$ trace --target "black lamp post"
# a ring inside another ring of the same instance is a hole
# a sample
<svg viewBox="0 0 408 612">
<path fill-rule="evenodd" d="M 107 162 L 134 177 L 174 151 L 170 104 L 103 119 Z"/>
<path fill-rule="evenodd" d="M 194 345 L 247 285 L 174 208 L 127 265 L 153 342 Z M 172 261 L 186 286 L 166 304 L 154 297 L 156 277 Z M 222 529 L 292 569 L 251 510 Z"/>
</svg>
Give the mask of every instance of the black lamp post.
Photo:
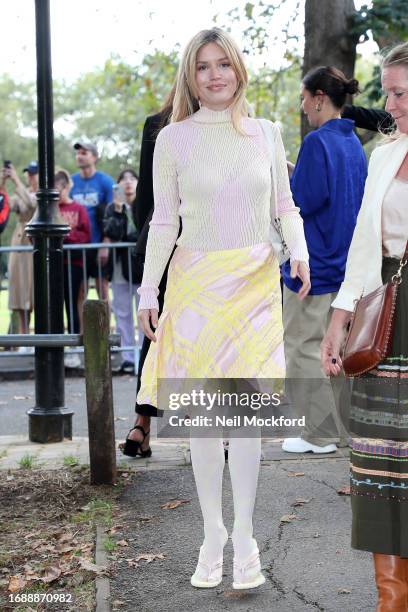
<svg viewBox="0 0 408 612">
<path fill-rule="evenodd" d="M 58 193 L 54 188 L 53 96 L 52 83 L 49 0 L 35 0 L 36 22 L 38 143 L 39 179 L 39 190 L 37 194 L 38 208 L 32 220 L 26 229 L 27 235 L 32 238 L 34 247 L 34 298 L 35 334 L 64 333 L 63 310 L 63 238 L 69 231 L 69 227 L 58 221 Z M 31 441 L 41 443 L 62 441 L 65 437 L 72 438 L 72 411 L 64 408 L 64 347 L 52 348 L 35 348 L 35 374 L 36 406 L 28 411 L 29 419 L 29 437 Z"/>
</svg>

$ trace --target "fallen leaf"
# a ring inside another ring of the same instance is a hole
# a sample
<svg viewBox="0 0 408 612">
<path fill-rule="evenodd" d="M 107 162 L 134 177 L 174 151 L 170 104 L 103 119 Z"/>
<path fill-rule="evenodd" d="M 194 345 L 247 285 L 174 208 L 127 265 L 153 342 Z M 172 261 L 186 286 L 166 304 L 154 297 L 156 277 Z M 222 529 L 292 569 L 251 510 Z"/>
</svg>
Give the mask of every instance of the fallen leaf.
<svg viewBox="0 0 408 612">
<path fill-rule="evenodd" d="M 182 500 L 176 500 L 170 501 L 161 506 L 162 509 L 174 509 L 178 507 L 183 504 L 190 503 L 190 500 L 186 500 L 180 499 Z"/>
<path fill-rule="evenodd" d="M 140 555 L 134 559 L 136 563 L 141 560 L 146 560 L 148 564 L 157 559 L 161 560 L 165 560 L 165 555 L 161 553 L 157 554 L 151 553 L 146 553 Z"/>
<path fill-rule="evenodd" d="M 67 542 L 73 540 L 74 536 L 71 532 L 59 532 L 56 534 L 54 534 L 54 537 L 58 537 L 57 538 L 60 543 Z"/>
<path fill-rule="evenodd" d="M 300 507 L 310 502 L 311 501 L 310 499 L 298 498 L 290 505 L 293 507 Z"/>
<path fill-rule="evenodd" d="M 288 474 L 289 477 L 300 477 L 305 475 L 305 473 L 303 472 L 297 472 L 289 471 Z"/>
<path fill-rule="evenodd" d="M 10 577 L 8 585 L 8 591 L 14 593 L 18 591 L 23 589 L 26 585 L 26 581 L 23 576 L 19 575 L 14 575 Z"/>
<path fill-rule="evenodd" d="M 33 572 L 31 572 L 25 575 L 25 579 L 29 582 L 39 581 L 41 579 L 40 576 L 39 576 Z"/>
<path fill-rule="evenodd" d="M 139 567 L 139 564 L 133 559 L 126 559 L 127 562 L 129 567 Z"/>
<path fill-rule="evenodd" d="M 337 493 L 340 495 L 344 495 L 349 496 L 350 494 L 350 485 L 345 485 L 343 486 L 337 490 Z"/>
<path fill-rule="evenodd" d="M 65 553 L 75 550 L 76 546 L 72 546 L 67 543 L 62 543 L 55 546 L 55 551 L 59 553 Z"/>
<path fill-rule="evenodd" d="M 280 518 L 280 522 L 287 523 L 289 523 L 298 518 L 296 514 L 287 514 L 289 515 L 284 515 Z"/>
<path fill-rule="evenodd" d="M 92 551 L 94 546 L 93 543 L 89 543 L 79 546 L 79 550 L 83 551 L 87 551 L 91 552 Z"/>
<path fill-rule="evenodd" d="M 82 569 L 93 572 L 97 574 L 99 574 L 105 571 L 105 567 L 99 566 L 92 562 L 87 559 L 80 557 L 79 560 L 80 565 Z"/>
<path fill-rule="evenodd" d="M 339 588 L 338 590 L 338 594 L 350 594 L 352 590 L 344 588 Z"/>
<path fill-rule="evenodd" d="M 43 540 L 36 540 L 32 542 L 29 545 L 31 549 L 36 550 L 42 547 L 46 546 L 46 542 Z"/>
<path fill-rule="evenodd" d="M 147 522 L 156 517 L 152 516 L 139 516 L 141 517 L 137 517 L 137 521 L 142 522 Z"/>
<path fill-rule="evenodd" d="M 62 573 L 61 568 L 57 565 L 53 565 L 55 566 L 50 566 L 45 568 L 44 571 L 44 575 L 40 578 L 41 582 L 46 583 L 50 583 L 56 580 L 60 577 Z"/>
<path fill-rule="evenodd" d="M 122 547 L 126 547 L 129 546 L 128 542 L 125 540 L 121 540 L 117 542 L 117 545 Z"/>
</svg>

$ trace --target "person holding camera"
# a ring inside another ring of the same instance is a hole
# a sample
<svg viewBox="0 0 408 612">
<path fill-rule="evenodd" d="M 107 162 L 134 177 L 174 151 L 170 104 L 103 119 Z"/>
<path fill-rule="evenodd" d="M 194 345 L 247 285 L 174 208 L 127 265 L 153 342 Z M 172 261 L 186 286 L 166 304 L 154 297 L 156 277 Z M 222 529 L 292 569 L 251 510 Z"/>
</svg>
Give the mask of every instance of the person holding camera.
<svg viewBox="0 0 408 612">
<path fill-rule="evenodd" d="M 25 187 L 19 178 L 12 162 L 5 162 L 3 170 L 2 187 L 6 186 L 7 181 L 14 183 L 15 191 L 10 201 L 10 210 L 17 215 L 18 220 L 10 242 L 12 247 L 25 246 L 30 246 L 31 242 L 25 233 L 25 227 L 32 218 L 37 206 L 36 193 L 38 189 L 38 166 L 37 161 L 32 161 L 23 169 L 27 176 L 28 187 Z M 11 252 L 8 264 L 9 293 L 8 300 L 9 309 L 18 313 L 19 334 L 29 334 L 30 315 L 33 308 L 33 256 L 31 252 Z M 21 347 L 21 352 L 26 347 Z"/>
<path fill-rule="evenodd" d="M 133 312 L 133 297 L 138 305 L 139 298 L 137 291 L 141 281 L 141 275 L 133 264 L 135 259 L 131 252 L 130 256 L 127 248 L 110 249 L 107 267 L 107 273 L 111 283 L 113 297 L 112 306 L 116 321 L 116 331 L 120 334 L 122 345 L 129 347 L 135 346 L 135 328 Z M 133 212 L 138 176 L 133 169 L 127 168 L 121 172 L 113 189 L 114 193 L 113 202 L 107 206 L 104 218 L 104 237 L 113 242 L 137 242 L 138 235 L 133 218 Z M 121 353 L 122 361 L 120 368 L 120 373 L 133 375 L 135 371 L 135 362 L 134 351 L 129 349 Z M 139 332 L 138 344 L 140 347 L 143 337 Z"/>
<path fill-rule="evenodd" d="M 4 189 L 0 189 L 0 236 L 6 227 L 8 222 L 10 210 L 8 196 Z M 0 252 L 0 292 L 2 288 L 1 283 L 4 270 L 2 264 L 2 255 Z M 1 236 L 0 238 L 0 247 L 1 245 Z"/>
</svg>

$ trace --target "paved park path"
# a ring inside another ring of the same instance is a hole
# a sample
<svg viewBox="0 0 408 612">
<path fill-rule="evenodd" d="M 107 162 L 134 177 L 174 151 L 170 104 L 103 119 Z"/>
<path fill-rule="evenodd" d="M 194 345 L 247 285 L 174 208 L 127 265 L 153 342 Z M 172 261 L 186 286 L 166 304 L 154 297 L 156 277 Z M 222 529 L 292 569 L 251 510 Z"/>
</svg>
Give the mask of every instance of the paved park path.
<svg viewBox="0 0 408 612">
<path fill-rule="evenodd" d="M 125 487 L 119 503 L 122 526 L 116 537 L 128 544 L 114 564 L 110 582 L 111 595 L 107 608 L 129 612 L 191 611 L 214 612 L 222 611 L 249 612 L 268 610 L 275 612 L 296 612 L 317 610 L 331 612 L 374 612 L 376 600 L 371 555 L 350 549 L 350 506 L 349 497 L 336 492 L 348 482 L 348 449 L 326 457 L 301 457 L 281 452 L 279 441 L 268 441 L 264 445 L 254 524 L 264 571 L 267 578 L 266 584 L 252 592 L 232 592 L 232 544 L 228 542 L 225 553 L 223 584 L 215 589 L 197 590 L 190 586 L 189 579 L 194 570 L 202 535 L 201 517 L 189 457 L 187 441 L 152 441 L 153 455 L 149 460 L 124 459 L 118 452 L 118 463 L 136 471 L 131 485 Z M 27 409 L 33 406 L 34 386 L 32 381 L 4 382 L 0 385 L 0 470 L 16 467 L 23 454 L 32 454 L 38 465 L 58 467 L 66 455 L 75 456 L 83 463 L 88 463 L 88 449 L 84 379 L 67 379 L 65 404 L 74 407 L 74 441 L 52 445 L 30 444 L 27 440 Z M 115 420 L 118 441 L 123 439 L 133 420 L 135 378 L 114 378 Z M 228 468 L 226 464 L 224 493 L 225 521 L 231 531 L 233 516 L 231 491 Z M 184 501 L 172 509 L 162 508 L 166 503 L 175 500 Z M 160 555 L 149 563 L 144 559 L 134 562 L 141 555 Z"/>
</svg>

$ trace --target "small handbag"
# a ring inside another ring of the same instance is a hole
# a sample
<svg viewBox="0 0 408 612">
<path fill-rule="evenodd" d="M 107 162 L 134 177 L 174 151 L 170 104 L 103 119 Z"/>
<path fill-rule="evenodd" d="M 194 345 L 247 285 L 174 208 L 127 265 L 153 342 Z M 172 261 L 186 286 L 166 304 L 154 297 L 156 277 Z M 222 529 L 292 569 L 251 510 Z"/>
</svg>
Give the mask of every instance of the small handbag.
<svg viewBox="0 0 408 612">
<path fill-rule="evenodd" d="M 390 281 L 382 286 L 357 300 L 355 306 L 343 352 L 342 362 L 344 371 L 347 376 L 358 376 L 376 367 L 389 353 L 392 341 L 395 317 L 395 311 L 398 288 L 402 281 L 402 270 L 408 261 L 408 242 L 398 270 L 392 277 Z"/>
<path fill-rule="evenodd" d="M 279 214 L 276 189 L 277 183 L 276 169 L 275 146 L 269 123 L 266 119 L 260 118 L 258 120 L 261 125 L 263 131 L 269 147 L 271 158 L 271 176 L 272 180 L 271 199 L 273 206 L 274 214 L 274 218 L 270 225 L 269 234 L 269 239 L 280 266 L 290 258 L 290 253 L 284 238 Z"/>
</svg>

